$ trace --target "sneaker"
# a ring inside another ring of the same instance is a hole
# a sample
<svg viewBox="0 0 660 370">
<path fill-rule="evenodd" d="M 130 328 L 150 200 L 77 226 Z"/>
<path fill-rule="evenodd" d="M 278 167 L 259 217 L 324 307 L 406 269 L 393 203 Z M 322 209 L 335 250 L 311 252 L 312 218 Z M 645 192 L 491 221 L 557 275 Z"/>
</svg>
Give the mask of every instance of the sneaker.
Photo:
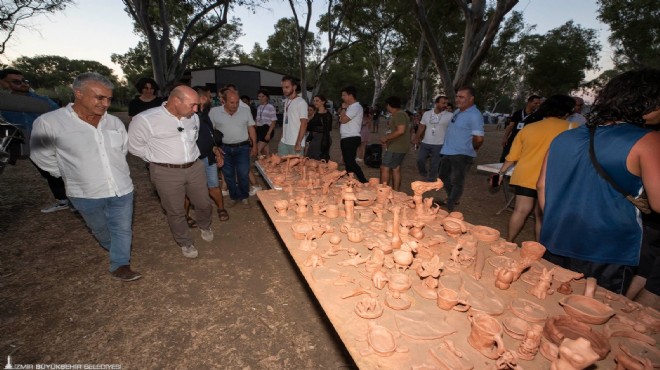
<svg viewBox="0 0 660 370">
<path fill-rule="evenodd" d="M 111 273 L 111 278 L 117 280 L 127 282 L 134 281 L 139 279 L 143 276 L 138 272 L 131 270 L 130 265 L 125 265 L 120 267 Z"/>
<path fill-rule="evenodd" d="M 68 200 L 64 200 L 62 201 L 58 201 L 54 204 L 51 206 L 41 209 L 42 214 L 43 213 L 50 213 L 62 210 L 69 209 L 69 202 Z"/>
<path fill-rule="evenodd" d="M 363 159 L 359 158 L 354 159 L 357 161 L 355 162 L 363 162 Z"/>
<path fill-rule="evenodd" d="M 227 190 L 222 190 L 222 194 L 223 196 L 227 196 L 229 195 L 229 191 Z"/>
<path fill-rule="evenodd" d="M 213 241 L 214 237 L 214 234 L 212 229 L 210 228 L 207 230 L 205 230 L 200 227 L 200 230 L 202 239 L 208 242 L 209 242 Z"/>
<path fill-rule="evenodd" d="M 252 186 L 249 192 L 249 196 L 254 196 L 257 192 L 262 190 L 262 187 L 260 186 Z"/>
<path fill-rule="evenodd" d="M 227 207 L 230 208 L 234 207 L 235 206 L 239 203 L 239 201 L 234 199 L 230 199 L 227 203 Z"/>
<path fill-rule="evenodd" d="M 246 199 L 242 199 L 241 202 L 243 204 L 244 208 L 250 208 L 250 204 L 248 198 L 244 198 Z"/>
<path fill-rule="evenodd" d="M 198 252 L 193 244 L 188 246 L 185 246 L 181 247 L 182 252 L 185 258 L 195 258 L 198 256 Z"/>
</svg>

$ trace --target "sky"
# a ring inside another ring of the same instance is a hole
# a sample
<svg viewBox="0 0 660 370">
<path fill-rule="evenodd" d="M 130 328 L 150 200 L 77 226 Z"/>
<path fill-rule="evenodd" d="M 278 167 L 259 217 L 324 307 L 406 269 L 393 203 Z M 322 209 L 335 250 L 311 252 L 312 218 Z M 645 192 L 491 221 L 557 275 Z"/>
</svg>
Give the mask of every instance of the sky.
<svg viewBox="0 0 660 370">
<path fill-rule="evenodd" d="M 8 44 L 4 55 L 0 55 L 0 62 L 7 64 L 12 60 L 21 56 L 58 55 L 73 59 L 95 60 L 113 69 L 117 75 L 121 75 L 121 68 L 111 62 L 110 55 L 114 53 L 123 54 L 140 40 L 133 32 L 132 21 L 124 11 L 124 6 L 121 0 L 77 0 L 75 5 L 53 15 L 35 17 L 29 23 L 30 28 L 21 28 L 13 35 Z M 597 29 L 602 48 L 599 66 L 603 69 L 611 68 L 611 48 L 607 40 L 609 33 L 608 27 L 597 20 L 597 7 L 596 0 L 520 0 L 513 10 L 523 11 L 525 23 L 536 25 L 535 33 L 542 34 L 571 20 L 583 27 Z M 265 47 L 267 37 L 273 33 L 274 25 L 278 19 L 293 16 L 287 2 L 282 0 L 272 0 L 254 13 L 244 9 L 230 12 L 230 17 L 238 17 L 242 22 L 244 35 L 238 40 L 244 51 L 250 52 L 256 41 Z M 316 18 L 323 10 L 323 1 L 317 0 L 313 12 Z M 598 72 L 587 73 L 587 79 L 596 77 Z"/>
</svg>

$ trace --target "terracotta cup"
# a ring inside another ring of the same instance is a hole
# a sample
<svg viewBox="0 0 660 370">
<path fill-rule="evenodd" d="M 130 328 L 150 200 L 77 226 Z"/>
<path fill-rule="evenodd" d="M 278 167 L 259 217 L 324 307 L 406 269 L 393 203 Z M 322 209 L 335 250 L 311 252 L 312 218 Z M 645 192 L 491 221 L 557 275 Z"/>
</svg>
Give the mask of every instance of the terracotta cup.
<svg viewBox="0 0 660 370">
<path fill-rule="evenodd" d="M 459 299 L 457 292 L 452 289 L 446 288 L 440 288 L 437 292 L 437 306 L 444 310 L 451 310 L 453 309 L 462 312 L 466 311 L 471 307 L 466 301 Z"/>
<path fill-rule="evenodd" d="M 331 204 L 324 207 L 320 210 L 320 214 L 321 214 L 331 219 L 336 218 L 339 216 L 339 209 L 337 205 Z"/>
<path fill-rule="evenodd" d="M 474 348 L 490 359 L 496 359 L 506 351 L 502 338 L 503 328 L 501 324 L 494 318 L 486 314 L 480 313 L 473 316 L 469 316 L 471 323 L 471 331 L 467 342 Z"/>
<path fill-rule="evenodd" d="M 368 179 L 368 184 L 375 187 L 379 185 L 381 179 L 373 177 Z"/>
<path fill-rule="evenodd" d="M 349 241 L 356 243 L 360 242 L 364 239 L 364 235 L 361 229 L 360 228 L 352 227 L 348 226 L 347 224 L 343 224 L 340 228 L 340 231 L 347 234 L 347 237 Z"/>
</svg>

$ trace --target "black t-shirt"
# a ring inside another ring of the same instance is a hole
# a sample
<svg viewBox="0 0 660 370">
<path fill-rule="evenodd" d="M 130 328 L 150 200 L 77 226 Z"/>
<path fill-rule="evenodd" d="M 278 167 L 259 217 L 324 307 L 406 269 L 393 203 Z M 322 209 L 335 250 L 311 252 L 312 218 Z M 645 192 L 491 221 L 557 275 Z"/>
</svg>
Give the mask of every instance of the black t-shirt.
<svg viewBox="0 0 660 370">
<path fill-rule="evenodd" d="M 212 132 L 213 130 L 213 125 L 210 119 L 208 114 L 211 109 L 207 109 L 197 113 L 199 117 L 200 123 L 200 128 L 197 141 L 197 145 L 200 152 L 200 159 L 207 158 L 210 165 L 211 164 L 216 163 L 214 154 L 212 150 L 216 144 L 214 140 Z M 222 143 L 217 143 L 218 146 Z"/>
<path fill-rule="evenodd" d="M 513 113 L 510 120 L 510 121 L 515 123 L 510 136 L 507 143 L 512 143 L 518 133 L 522 128 L 528 124 L 539 121 L 543 118 L 535 112 L 528 114 L 524 114 L 524 108 Z"/>
<path fill-rule="evenodd" d="M 156 107 L 160 106 L 165 100 L 164 98 L 158 97 L 149 102 L 146 102 L 140 99 L 139 96 L 137 96 L 129 102 L 128 115 L 132 117 L 146 110 Z"/>
</svg>

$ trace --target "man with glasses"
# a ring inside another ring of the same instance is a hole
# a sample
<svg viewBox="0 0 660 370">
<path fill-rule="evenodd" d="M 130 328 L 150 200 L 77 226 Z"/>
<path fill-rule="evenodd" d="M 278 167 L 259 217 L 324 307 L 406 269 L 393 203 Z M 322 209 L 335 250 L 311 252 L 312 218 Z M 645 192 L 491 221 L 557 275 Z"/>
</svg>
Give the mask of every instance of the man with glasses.
<svg viewBox="0 0 660 370">
<path fill-rule="evenodd" d="M 475 90 L 471 87 L 461 87 L 456 94 L 456 105 L 458 109 L 451 120 L 446 131 L 444 143 L 440 153 L 442 157 L 440 165 L 439 176 L 443 183 L 448 196 L 446 206 L 449 211 L 453 211 L 463 192 L 465 178 L 468 170 L 477 154 L 477 151 L 484 142 L 484 124 L 482 114 L 474 104 L 475 96 Z"/>
<path fill-rule="evenodd" d="M 21 71 L 14 69 L 5 69 L 0 71 L 0 84 L 9 91 L 13 95 L 32 98 L 48 106 L 48 111 L 57 110 L 60 106 L 48 97 L 39 95 L 31 91 L 29 81 L 25 79 Z M 56 201 L 55 203 L 42 209 L 41 212 L 48 213 L 71 208 L 66 194 L 64 182 L 61 177 L 54 177 L 48 172 L 43 170 L 35 165 L 42 176 L 47 180 L 49 188 Z M 29 142 L 34 121 L 42 114 L 36 112 L 18 111 L 0 111 L 0 115 L 6 120 L 20 128 Z"/>
<path fill-rule="evenodd" d="M 567 117 L 566 120 L 572 123 L 571 128 L 579 127 L 585 124 L 587 120 L 581 113 L 584 106 L 584 99 L 577 97 L 573 97 L 575 102 L 575 106 L 572 114 Z"/>
</svg>

